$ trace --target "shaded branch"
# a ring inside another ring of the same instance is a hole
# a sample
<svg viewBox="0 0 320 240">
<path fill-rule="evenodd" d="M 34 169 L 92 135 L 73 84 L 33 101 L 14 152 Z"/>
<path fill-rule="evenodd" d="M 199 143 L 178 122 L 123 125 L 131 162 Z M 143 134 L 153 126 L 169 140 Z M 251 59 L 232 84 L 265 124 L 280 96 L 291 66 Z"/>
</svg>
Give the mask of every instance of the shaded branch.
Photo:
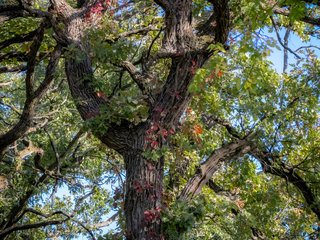
<svg viewBox="0 0 320 240">
<path fill-rule="evenodd" d="M 27 56 L 28 58 L 27 68 L 27 72 L 25 80 L 26 86 L 26 96 L 27 100 L 25 101 L 30 101 L 33 94 L 33 77 L 32 77 L 34 73 L 38 51 L 41 45 L 44 35 L 45 23 L 43 22 L 39 28 L 36 31 L 33 38 L 33 42 L 31 45 L 30 50 Z"/>
<path fill-rule="evenodd" d="M 53 81 L 56 68 L 62 52 L 62 47 L 59 45 L 55 47 L 55 48 L 52 54 L 46 70 L 45 78 L 37 89 L 33 93 L 28 89 L 29 92 L 27 100 L 25 102 L 24 108 L 21 116 L 17 124 L 6 133 L 0 136 L 0 154 L 11 144 L 15 141 L 23 136 L 29 129 L 32 125 L 32 120 L 34 116 L 35 109 L 40 100 L 49 88 L 52 81 Z M 30 83 L 27 86 L 29 89 L 31 84 Z M 31 75 L 30 78 L 31 81 Z"/>
<path fill-rule="evenodd" d="M 34 17 L 45 18 L 51 18 L 51 14 L 48 12 L 42 11 L 38 9 L 32 9 L 27 0 L 18 0 L 19 3 L 22 8 L 27 11 L 30 15 L 30 16 Z"/>
<path fill-rule="evenodd" d="M 44 221 L 32 224 L 16 225 L 10 227 L 0 232 L 0 235 L 1 239 L 5 237 L 15 231 L 22 230 L 33 229 L 48 226 L 52 225 L 56 225 L 61 224 L 69 220 L 69 217 L 66 217 L 68 218 L 58 220 Z"/>
<path fill-rule="evenodd" d="M 47 214 L 44 213 L 32 208 L 26 208 L 24 211 L 24 213 L 32 213 L 39 216 L 46 218 L 52 217 L 52 216 L 56 215 L 60 214 L 58 215 L 63 215 L 67 217 L 71 217 L 69 216 L 62 211 L 57 211 Z"/>
<path fill-rule="evenodd" d="M 48 214 L 43 213 L 34 209 L 28 208 L 24 211 L 27 212 L 25 213 L 30 212 L 34 214 L 38 215 L 42 217 L 47 218 L 51 217 L 55 215 L 63 215 L 67 217 L 67 220 L 69 220 L 69 219 L 74 222 L 78 224 L 89 233 L 92 239 L 95 240 L 96 238 L 95 239 L 94 235 L 90 229 L 86 227 L 83 223 L 75 219 L 72 219 L 73 215 L 70 215 L 62 211 L 58 211 Z"/>
<path fill-rule="evenodd" d="M 231 123 L 227 121 L 227 120 L 212 116 L 204 114 L 203 115 L 202 117 L 206 125 L 207 125 L 210 127 L 212 126 L 210 125 L 216 124 L 216 123 L 226 128 L 226 129 L 231 136 L 237 139 L 241 139 L 243 138 L 240 133 L 238 133 L 237 129 L 234 127 L 233 127 Z"/>
<path fill-rule="evenodd" d="M 55 156 L 56 168 L 56 172 L 59 176 L 60 172 L 61 165 L 59 153 L 56 145 L 49 132 L 45 129 L 44 130 L 44 131 L 47 135 L 49 139 L 50 145 Z"/>
<path fill-rule="evenodd" d="M 21 43 L 31 41 L 38 33 L 39 32 L 38 29 L 35 30 L 26 34 L 18 35 L 4 41 L 0 42 L 0 50 L 9 46 L 16 43 Z"/>
<path fill-rule="evenodd" d="M 225 191 L 223 188 L 218 185 L 211 179 L 207 182 L 207 186 L 217 194 L 218 194 Z"/>
<path fill-rule="evenodd" d="M 52 16 L 47 12 L 45 12 L 37 9 L 33 9 L 23 0 L 16 1 L 20 4 L 2 4 L 0 7 L 0 23 L 2 23 L 11 19 L 17 18 L 20 17 L 27 17 L 29 16 L 41 18 L 49 18 Z"/>
<path fill-rule="evenodd" d="M 84 134 L 85 136 L 85 132 L 83 128 L 81 128 L 76 134 L 68 145 L 66 149 L 61 155 L 60 157 L 61 161 L 65 160 L 71 152 L 72 150 L 76 145 L 82 137 Z"/>
<path fill-rule="evenodd" d="M 320 207 L 313 192 L 304 179 L 300 176 L 299 176 L 294 167 L 288 166 L 285 162 L 281 161 L 280 163 L 280 167 L 275 166 L 275 161 L 278 157 L 272 154 L 257 148 L 250 152 L 261 164 L 263 167 L 263 171 L 282 178 L 292 184 L 300 191 L 311 210 L 315 213 L 320 221 Z"/>
<path fill-rule="evenodd" d="M 19 65 L 21 66 L 11 67 L 13 68 L 5 67 L 0 67 L 0 74 L 5 73 L 19 72 L 24 71 L 28 68 L 24 65 Z M 7 85 L 6 84 L 6 83 L 0 83 L 0 88 Z"/>
<path fill-rule="evenodd" d="M 45 174 L 44 174 L 36 181 L 34 181 L 30 189 L 26 191 L 26 193 L 20 198 L 18 203 L 12 207 L 12 208 L 7 216 L 6 220 L 3 220 L 0 225 L 0 228 L 5 229 L 10 229 L 14 224 L 20 220 L 24 213 L 22 211 L 26 205 L 28 203 L 27 202 L 34 193 L 37 187 L 47 179 L 47 175 Z M 11 230 L 10 233 L 12 232 Z"/>
<path fill-rule="evenodd" d="M 0 61 L 8 60 L 9 59 L 16 58 L 18 61 L 27 62 L 28 60 L 27 54 L 23 52 L 11 51 L 13 52 L 10 52 L 3 54 L 0 55 Z"/>
</svg>

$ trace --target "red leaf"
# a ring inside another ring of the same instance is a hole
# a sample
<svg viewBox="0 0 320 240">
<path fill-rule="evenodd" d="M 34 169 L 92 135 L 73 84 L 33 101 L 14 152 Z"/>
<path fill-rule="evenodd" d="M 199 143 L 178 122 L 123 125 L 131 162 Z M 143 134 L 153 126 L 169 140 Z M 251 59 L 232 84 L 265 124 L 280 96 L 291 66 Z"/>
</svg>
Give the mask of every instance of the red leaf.
<svg viewBox="0 0 320 240">
<path fill-rule="evenodd" d="M 175 131 L 172 127 L 169 131 L 169 134 L 174 134 L 175 132 Z"/>
<path fill-rule="evenodd" d="M 96 93 L 98 97 L 103 97 L 101 98 L 106 97 L 104 93 L 105 92 L 99 91 L 97 92 Z"/>
<path fill-rule="evenodd" d="M 189 115 L 190 114 L 193 112 L 192 108 L 188 107 L 186 111 Z"/>
<path fill-rule="evenodd" d="M 160 144 L 156 141 L 154 139 L 151 143 L 151 147 L 154 149 L 157 149 L 159 145 Z"/>
<path fill-rule="evenodd" d="M 194 124 L 193 131 L 194 133 L 198 135 L 203 133 L 203 127 L 202 129 L 201 125 L 197 124 L 195 126 Z"/>
<path fill-rule="evenodd" d="M 161 136 L 165 138 L 168 136 L 168 131 L 166 129 L 162 129 L 160 132 Z"/>
<path fill-rule="evenodd" d="M 218 77 L 222 77 L 223 75 L 223 73 L 220 69 L 217 73 L 217 74 Z"/>
</svg>

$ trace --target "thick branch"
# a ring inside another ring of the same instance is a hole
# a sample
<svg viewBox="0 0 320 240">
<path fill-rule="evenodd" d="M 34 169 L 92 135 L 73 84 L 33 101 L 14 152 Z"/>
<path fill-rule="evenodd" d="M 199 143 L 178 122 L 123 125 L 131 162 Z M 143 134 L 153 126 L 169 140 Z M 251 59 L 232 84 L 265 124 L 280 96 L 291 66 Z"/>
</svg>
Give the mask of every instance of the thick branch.
<svg viewBox="0 0 320 240">
<path fill-rule="evenodd" d="M 220 43 L 224 45 L 226 42 L 229 34 L 230 26 L 230 15 L 228 3 L 230 1 L 226 0 L 215 0 L 213 1 L 214 7 L 215 19 L 216 23 L 215 32 L 215 41 L 216 43 Z"/>
<path fill-rule="evenodd" d="M 301 176 L 300 177 L 294 168 L 289 166 L 283 162 L 281 162 L 280 167 L 276 167 L 274 163 L 275 157 L 268 153 L 260 150 L 256 148 L 250 153 L 262 164 L 264 173 L 269 173 L 276 176 L 280 177 L 294 185 L 300 191 L 311 210 L 315 213 L 320 221 L 320 207 L 313 192 Z"/>
<path fill-rule="evenodd" d="M 152 114 L 151 121 L 161 125 L 165 128 L 170 128 L 175 125 L 191 99 L 191 95 L 188 93 L 188 89 L 198 68 L 202 66 L 212 54 L 208 51 L 196 51 L 197 47 L 197 43 L 192 24 L 192 1 L 180 1 L 172 2 L 171 10 L 166 12 L 166 25 L 163 46 L 164 51 L 171 54 L 172 62 L 167 80 L 160 93 L 157 97 L 153 109 L 151 109 Z M 228 1 L 217 1 L 217 5 L 215 6 L 216 16 L 219 20 L 216 27 L 216 37 L 215 41 L 225 44 L 229 30 L 229 10 Z"/>
<path fill-rule="evenodd" d="M 58 13 L 60 17 L 62 17 L 66 19 L 70 17 L 74 12 L 75 14 L 75 9 L 74 9 L 64 0 L 50 0 L 50 2 L 52 6 L 53 9 Z M 70 18 L 69 21 L 71 20 Z"/>
<path fill-rule="evenodd" d="M 309 16 L 305 16 L 300 19 L 300 20 L 306 23 L 317 26 L 320 26 L 320 18 L 314 18 Z M 275 7 L 273 10 L 274 13 L 277 14 L 285 16 L 289 16 L 290 15 L 290 11 L 289 10 L 278 7 Z"/>
<path fill-rule="evenodd" d="M 190 178 L 180 195 L 180 198 L 186 200 L 190 199 L 199 194 L 203 186 L 208 183 L 211 178 L 216 171 L 220 168 L 221 163 L 229 161 L 232 159 L 241 157 L 248 153 L 251 149 L 250 143 L 245 139 L 234 142 L 232 142 L 214 151 L 208 159 L 198 167 L 194 176 Z"/>
<path fill-rule="evenodd" d="M 258 148 L 252 141 L 248 141 L 248 145 L 250 149 L 251 149 L 249 153 L 255 157 L 261 164 L 265 173 L 269 173 L 273 175 L 278 176 L 288 181 L 296 187 L 297 187 L 304 197 L 311 210 L 317 215 L 318 219 L 320 219 L 320 207 L 316 200 L 316 198 L 312 191 L 305 181 L 304 181 L 302 177 L 298 175 L 294 168 L 289 166 L 282 161 L 279 168 L 274 165 L 276 157 L 269 153 Z M 236 136 L 241 136 L 227 121 L 218 119 L 217 123 L 219 123 L 227 128 L 229 133 L 231 134 L 230 131 Z M 285 109 L 291 108 L 298 98 L 294 98 L 294 100 L 289 103 Z M 263 120 L 266 118 L 264 116 Z"/>
</svg>

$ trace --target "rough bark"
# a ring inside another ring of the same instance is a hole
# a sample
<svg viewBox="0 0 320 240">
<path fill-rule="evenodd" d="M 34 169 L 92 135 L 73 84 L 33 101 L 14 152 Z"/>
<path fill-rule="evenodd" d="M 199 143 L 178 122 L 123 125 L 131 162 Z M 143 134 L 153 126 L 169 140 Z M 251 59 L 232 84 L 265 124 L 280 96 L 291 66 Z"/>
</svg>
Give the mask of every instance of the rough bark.
<svg viewBox="0 0 320 240">
<path fill-rule="evenodd" d="M 124 208 L 126 217 L 126 235 L 127 239 L 162 239 L 161 230 L 161 221 L 160 217 L 161 205 L 161 198 L 163 186 L 163 161 L 162 159 L 157 162 L 153 162 L 144 158 L 141 154 L 141 152 L 130 151 L 124 155 L 126 170 L 126 187 L 125 204 Z"/>
<path fill-rule="evenodd" d="M 167 29 L 164 36 L 163 47 L 165 51 L 170 52 L 174 52 L 178 54 L 187 52 L 192 49 L 194 49 L 195 44 L 195 40 L 193 32 L 192 23 L 192 1 L 189 0 L 185 1 L 177 0 L 170 4 L 170 7 L 166 8 L 166 23 Z"/>
</svg>

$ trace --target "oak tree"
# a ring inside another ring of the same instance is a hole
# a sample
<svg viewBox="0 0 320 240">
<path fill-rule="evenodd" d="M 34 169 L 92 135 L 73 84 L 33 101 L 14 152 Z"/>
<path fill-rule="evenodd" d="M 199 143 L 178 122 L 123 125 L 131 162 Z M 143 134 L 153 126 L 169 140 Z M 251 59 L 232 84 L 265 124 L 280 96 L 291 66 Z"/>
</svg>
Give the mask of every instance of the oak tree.
<svg viewBox="0 0 320 240">
<path fill-rule="evenodd" d="M 5 0 L 0 3 L 0 73 L 0 130 L 0 239 L 21 239 L 27 236 L 35 239 L 61 237 L 69 238 L 81 233 L 95 239 L 99 234 L 98 229 L 117 219 L 119 230 L 112 238 L 141 239 L 315 239 L 319 234 L 320 209 L 319 184 L 319 64 L 316 41 L 320 25 L 318 1 L 226 0 L 122 0 L 53 0 L 47 1 Z M 269 59 L 270 52 L 278 47 L 284 54 L 282 72 L 276 71 Z M 292 49 L 289 35 L 306 42 L 311 39 L 312 45 L 299 45 L 299 49 Z M 56 191 L 63 186 L 68 186 L 72 199 L 56 197 Z M 111 208 L 115 213 L 107 222 L 102 218 Z M 108 233 L 100 239 L 110 239 L 112 234 Z"/>
</svg>

